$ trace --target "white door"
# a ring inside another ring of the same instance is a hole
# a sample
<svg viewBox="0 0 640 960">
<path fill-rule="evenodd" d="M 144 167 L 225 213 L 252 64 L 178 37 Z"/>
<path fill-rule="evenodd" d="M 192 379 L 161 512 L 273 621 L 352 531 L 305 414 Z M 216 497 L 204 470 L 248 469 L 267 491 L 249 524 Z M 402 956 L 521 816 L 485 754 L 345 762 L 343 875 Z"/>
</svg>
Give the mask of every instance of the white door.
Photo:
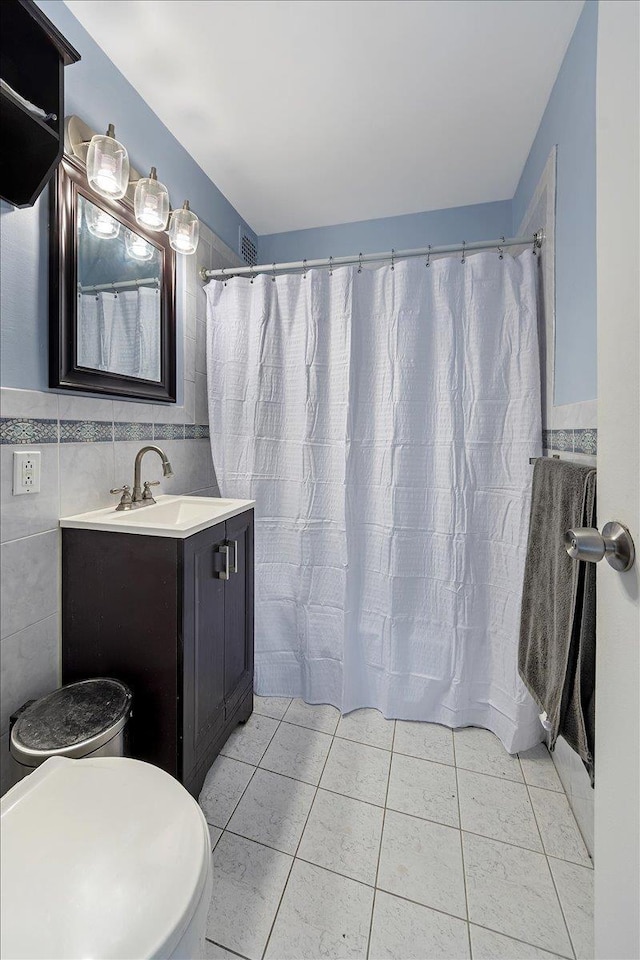
<svg viewBox="0 0 640 960">
<path fill-rule="evenodd" d="M 607 520 L 618 520 L 630 528 L 638 552 L 640 545 L 639 479 L 640 475 L 640 344 L 639 245 L 640 195 L 639 187 L 640 89 L 639 47 L 640 5 L 636 0 L 607 0 L 599 4 L 597 82 L 597 209 L 598 411 L 598 513 L 600 529 Z M 598 960 L 637 960 L 640 956 L 639 916 L 640 912 L 640 563 L 637 559 L 634 569 L 624 574 L 614 572 L 606 563 L 599 563 L 597 577 L 596 783 L 595 794 L 595 955 Z"/>
</svg>

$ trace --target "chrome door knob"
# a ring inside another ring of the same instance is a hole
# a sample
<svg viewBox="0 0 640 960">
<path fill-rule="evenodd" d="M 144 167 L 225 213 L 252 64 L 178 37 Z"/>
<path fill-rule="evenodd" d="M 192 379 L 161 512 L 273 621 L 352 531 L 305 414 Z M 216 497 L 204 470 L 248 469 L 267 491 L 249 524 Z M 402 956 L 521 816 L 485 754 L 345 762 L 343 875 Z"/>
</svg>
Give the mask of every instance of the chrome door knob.
<svg viewBox="0 0 640 960">
<path fill-rule="evenodd" d="M 635 558 L 635 549 L 633 540 L 627 528 L 617 521 L 612 521 L 605 524 L 601 534 L 596 528 L 578 528 L 566 531 L 564 538 L 564 544 L 568 554 L 574 559 L 589 562 L 598 562 L 605 558 L 612 568 L 619 572 L 626 572 L 633 566 Z"/>
</svg>

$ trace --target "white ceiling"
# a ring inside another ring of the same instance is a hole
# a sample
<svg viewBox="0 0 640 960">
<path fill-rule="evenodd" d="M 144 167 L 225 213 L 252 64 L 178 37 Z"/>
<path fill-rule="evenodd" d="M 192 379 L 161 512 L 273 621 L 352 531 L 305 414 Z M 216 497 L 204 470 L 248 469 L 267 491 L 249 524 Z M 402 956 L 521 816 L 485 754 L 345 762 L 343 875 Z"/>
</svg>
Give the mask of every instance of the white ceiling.
<svg viewBox="0 0 640 960">
<path fill-rule="evenodd" d="M 511 198 L 516 186 L 584 0 L 160 0 L 66 0 L 67 5 L 157 114 L 258 234 L 270 233 Z"/>
</svg>

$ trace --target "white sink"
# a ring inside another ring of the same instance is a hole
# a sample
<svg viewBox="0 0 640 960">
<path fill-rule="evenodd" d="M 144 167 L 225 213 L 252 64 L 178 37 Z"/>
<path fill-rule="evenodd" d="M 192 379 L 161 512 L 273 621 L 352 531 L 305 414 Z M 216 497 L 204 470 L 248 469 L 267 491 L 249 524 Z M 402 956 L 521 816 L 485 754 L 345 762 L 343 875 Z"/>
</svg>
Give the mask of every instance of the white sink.
<svg viewBox="0 0 640 960">
<path fill-rule="evenodd" d="M 112 507 L 60 519 L 61 527 L 177 538 L 183 539 L 245 511 L 253 507 L 256 501 L 219 498 L 161 495 L 154 504 L 127 511 L 117 511 Z"/>
</svg>

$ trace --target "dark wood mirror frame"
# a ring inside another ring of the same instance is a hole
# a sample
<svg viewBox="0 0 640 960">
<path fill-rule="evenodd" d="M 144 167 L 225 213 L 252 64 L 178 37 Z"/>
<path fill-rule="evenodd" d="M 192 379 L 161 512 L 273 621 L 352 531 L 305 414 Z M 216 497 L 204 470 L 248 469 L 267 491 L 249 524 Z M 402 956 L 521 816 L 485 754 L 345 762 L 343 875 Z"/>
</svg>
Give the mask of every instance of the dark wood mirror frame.
<svg viewBox="0 0 640 960">
<path fill-rule="evenodd" d="M 175 256 L 166 233 L 147 231 L 136 222 L 132 205 L 125 199 L 113 202 L 97 194 L 88 186 L 84 165 L 76 159 L 65 155 L 50 186 L 49 322 L 49 383 L 51 387 L 138 399 L 176 402 Z M 77 364 L 77 217 L 79 196 L 83 196 L 89 201 L 113 216 L 160 251 L 162 267 L 161 306 L 161 375 L 159 381 L 143 380 L 106 371 L 88 369 Z"/>
</svg>

